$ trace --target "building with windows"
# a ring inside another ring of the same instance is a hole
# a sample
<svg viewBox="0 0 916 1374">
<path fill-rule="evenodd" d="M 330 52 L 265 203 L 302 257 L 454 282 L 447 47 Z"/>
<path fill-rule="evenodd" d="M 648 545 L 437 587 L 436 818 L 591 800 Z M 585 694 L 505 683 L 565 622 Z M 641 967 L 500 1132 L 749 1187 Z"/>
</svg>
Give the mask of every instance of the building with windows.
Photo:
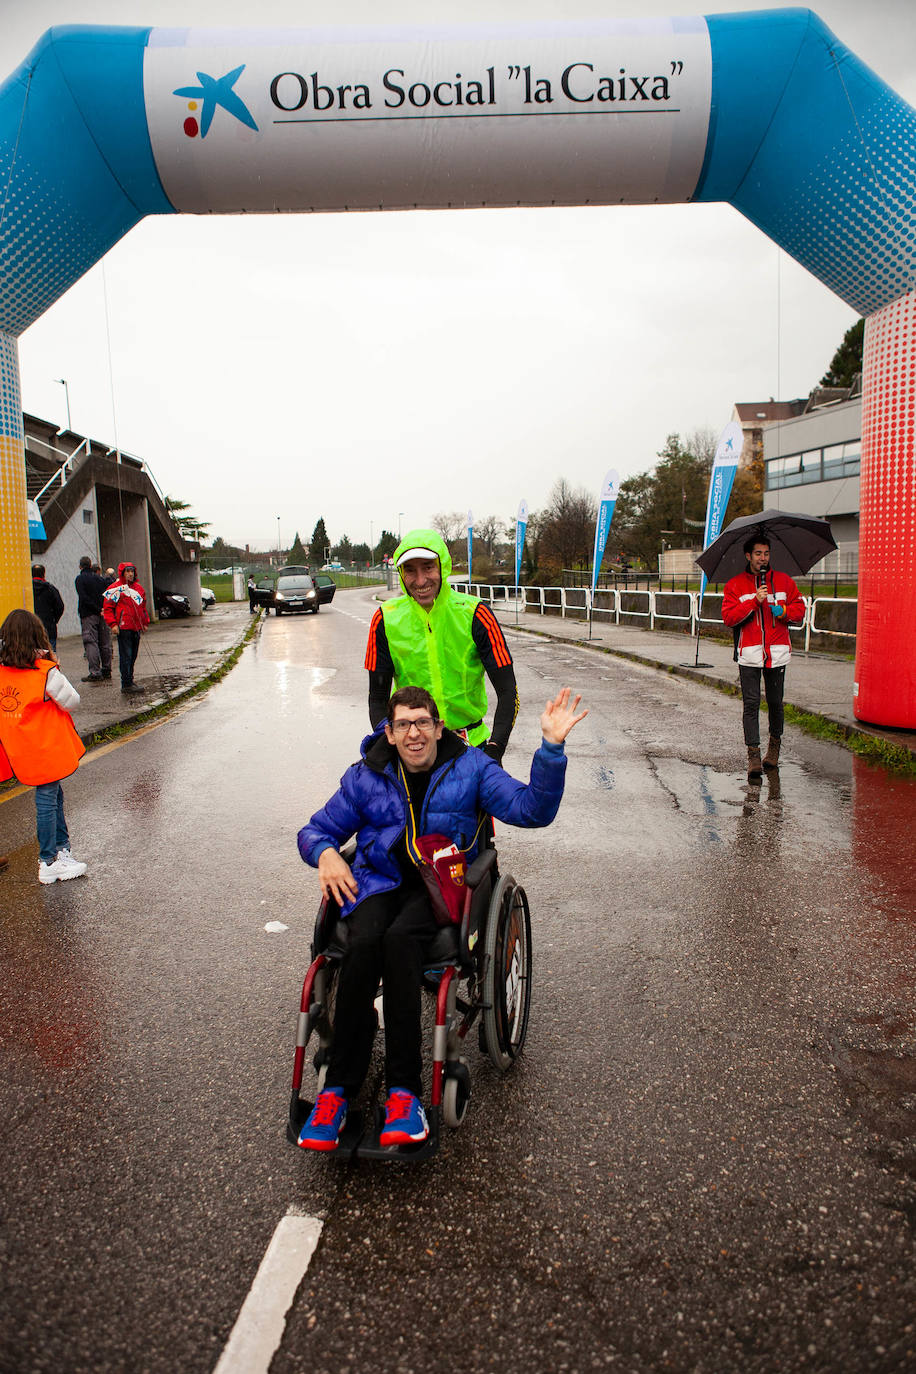
<svg viewBox="0 0 916 1374">
<path fill-rule="evenodd" d="M 829 520 L 839 549 L 817 565 L 816 572 L 855 574 L 858 570 L 859 524 L 859 485 L 862 418 L 861 394 L 858 384 L 847 390 L 814 391 L 804 412 L 767 426 L 763 434 L 764 480 L 763 507 L 790 510 Z"/>
<path fill-rule="evenodd" d="M 735 402 L 730 419 L 739 424 L 743 433 L 742 451 L 739 460 L 740 467 L 749 468 L 762 461 L 764 432 L 771 426 L 801 414 L 806 409 L 806 398 L 778 402 L 771 398 L 763 402 Z"/>
</svg>

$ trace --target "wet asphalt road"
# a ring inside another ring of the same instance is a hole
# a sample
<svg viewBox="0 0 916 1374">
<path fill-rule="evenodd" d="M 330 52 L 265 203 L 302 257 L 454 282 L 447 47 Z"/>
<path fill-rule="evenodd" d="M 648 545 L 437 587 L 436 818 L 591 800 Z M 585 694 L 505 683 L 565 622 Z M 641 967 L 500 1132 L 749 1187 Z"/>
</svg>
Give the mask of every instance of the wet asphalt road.
<svg viewBox="0 0 916 1374">
<path fill-rule="evenodd" d="M 690 682 L 571 648 L 513 638 L 523 710 L 505 764 L 524 775 L 544 698 L 567 680 L 583 690 L 592 713 L 571 738 L 567 798 L 550 832 L 498 831 L 501 860 L 528 888 L 534 923 L 534 1001 L 526 1056 L 505 1080 L 472 1052 L 474 1095 L 465 1124 L 424 1167 L 340 1166 L 296 1152 L 284 1139 L 295 1017 L 318 889 L 294 850 L 295 832 L 353 759 L 366 719 L 362 654 L 373 601 L 360 591 L 342 594 L 317 617 L 269 618 L 232 673 L 205 698 L 142 735 L 87 759 L 65 788 L 74 853 L 90 861 L 89 879 L 39 888 L 32 793 L 0 803 L 0 847 L 12 860 L 0 883 L 2 1230 L 0 1234 L 0 1370 L 7 1371 L 209 1371 L 217 1361 L 276 1224 L 293 1203 L 326 1222 L 319 1247 L 295 1301 L 272 1372 L 463 1368 L 467 1370 L 892 1371 L 916 1365 L 916 1039 L 912 820 L 916 787 L 853 761 L 845 752 L 790 731 L 779 781 L 751 790 L 740 770 L 739 705 Z"/>
</svg>

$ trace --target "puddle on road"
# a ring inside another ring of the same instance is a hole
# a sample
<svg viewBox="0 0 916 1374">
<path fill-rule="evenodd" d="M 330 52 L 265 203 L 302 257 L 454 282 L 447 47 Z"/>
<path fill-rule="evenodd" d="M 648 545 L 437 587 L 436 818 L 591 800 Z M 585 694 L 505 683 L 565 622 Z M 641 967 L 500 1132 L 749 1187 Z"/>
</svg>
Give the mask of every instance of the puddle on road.
<svg viewBox="0 0 916 1374">
<path fill-rule="evenodd" d="M 851 1048 L 834 1043 L 833 1054 L 837 1074 L 853 1115 L 857 1116 L 886 1143 L 878 1153 L 886 1162 L 895 1164 L 916 1180 L 916 1057 Z M 909 1219 L 916 1222 L 916 1214 Z"/>
<path fill-rule="evenodd" d="M 749 786 L 732 773 L 719 772 L 707 765 L 691 763 L 677 758 L 650 756 L 649 763 L 662 786 L 671 796 L 678 810 L 686 814 L 699 817 L 725 814 L 738 815 L 748 801 Z"/>
<path fill-rule="evenodd" d="M 916 867 L 913 863 L 913 819 L 916 814 L 916 780 L 895 775 L 857 758 L 853 762 L 853 853 L 857 863 L 870 875 L 874 900 L 887 914 L 896 918 L 909 939 L 916 924 Z"/>
</svg>

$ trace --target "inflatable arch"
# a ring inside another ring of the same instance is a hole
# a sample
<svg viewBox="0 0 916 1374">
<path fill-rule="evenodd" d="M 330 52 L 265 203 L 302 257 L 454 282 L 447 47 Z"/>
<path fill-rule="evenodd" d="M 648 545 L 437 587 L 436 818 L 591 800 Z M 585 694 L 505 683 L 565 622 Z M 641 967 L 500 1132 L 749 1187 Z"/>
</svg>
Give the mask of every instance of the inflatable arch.
<svg viewBox="0 0 916 1374">
<path fill-rule="evenodd" d="M 866 319 L 856 715 L 879 724 L 916 728 L 916 475 L 914 471 L 914 401 L 916 397 L 916 227 L 916 112 L 848 51 L 810 10 L 785 9 L 701 18 L 423 29 L 242 31 L 67 27 L 52 29 L 0 89 L 0 610 L 28 603 L 29 567 L 17 337 L 140 219 L 149 214 L 728 201 Z"/>
</svg>

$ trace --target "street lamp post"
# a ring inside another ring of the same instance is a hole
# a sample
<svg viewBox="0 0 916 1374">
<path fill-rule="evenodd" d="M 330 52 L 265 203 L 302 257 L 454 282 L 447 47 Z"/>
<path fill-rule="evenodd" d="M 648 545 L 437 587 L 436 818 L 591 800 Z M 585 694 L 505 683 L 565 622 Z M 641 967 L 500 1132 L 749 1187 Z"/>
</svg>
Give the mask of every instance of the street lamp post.
<svg viewBox="0 0 916 1374">
<path fill-rule="evenodd" d="M 57 383 L 62 385 L 65 390 L 67 417 L 67 425 L 68 431 L 72 431 L 69 397 L 69 390 L 67 381 L 64 379 L 54 379 Z"/>
<path fill-rule="evenodd" d="M 370 566 L 372 565 L 374 560 L 373 556 L 374 550 L 374 522 L 370 520 Z"/>
<path fill-rule="evenodd" d="M 401 544 L 401 520 L 405 512 L 402 511 L 398 513 L 398 543 Z"/>
<path fill-rule="evenodd" d="M 280 534 L 280 522 L 281 518 L 278 514 L 277 519 L 278 532 L 277 537 L 278 566 L 280 566 L 281 553 Z"/>
</svg>

